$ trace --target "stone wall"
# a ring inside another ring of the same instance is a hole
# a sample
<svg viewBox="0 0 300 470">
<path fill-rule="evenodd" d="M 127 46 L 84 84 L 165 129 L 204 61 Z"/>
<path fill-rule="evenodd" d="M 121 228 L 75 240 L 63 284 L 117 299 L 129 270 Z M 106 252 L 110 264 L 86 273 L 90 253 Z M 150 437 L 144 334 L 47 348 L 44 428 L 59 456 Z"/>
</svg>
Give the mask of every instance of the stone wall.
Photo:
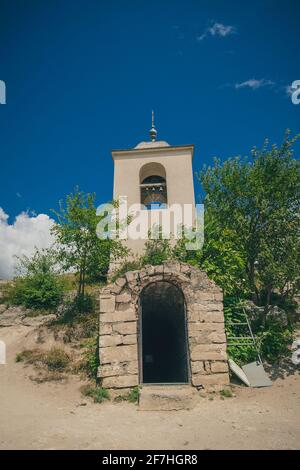
<svg viewBox="0 0 300 470">
<path fill-rule="evenodd" d="M 229 383 L 223 308 L 223 297 L 221 289 L 201 271 L 184 263 L 174 262 L 165 262 L 158 266 L 146 266 L 141 270 L 128 272 L 113 283 L 102 289 L 100 295 L 100 315 L 99 348 L 100 364 L 98 374 L 102 381 L 103 387 L 126 392 L 130 389 L 139 385 L 139 354 L 138 349 L 139 327 L 139 297 L 142 289 L 150 283 L 163 280 L 173 283 L 182 290 L 185 299 L 187 318 L 188 345 L 191 376 L 191 384 L 196 387 L 208 389 L 215 389 L 222 388 Z"/>
</svg>

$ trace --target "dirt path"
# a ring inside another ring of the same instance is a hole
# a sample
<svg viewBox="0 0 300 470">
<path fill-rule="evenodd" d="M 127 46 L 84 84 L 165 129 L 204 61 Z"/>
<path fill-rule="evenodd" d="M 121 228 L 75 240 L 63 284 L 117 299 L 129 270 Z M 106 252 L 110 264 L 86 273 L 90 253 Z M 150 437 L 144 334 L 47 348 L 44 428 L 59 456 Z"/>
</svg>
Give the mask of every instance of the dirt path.
<svg viewBox="0 0 300 470">
<path fill-rule="evenodd" d="M 7 365 L 0 365 L 0 449 L 223 449 L 300 449 L 300 378 L 299 371 L 283 380 L 279 378 L 270 389 L 258 389 L 236 388 L 236 397 L 222 400 L 218 397 L 213 400 L 200 397 L 198 406 L 192 411 L 168 412 L 142 412 L 134 405 L 126 403 L 113 404 L 109 403 L 97 405 L 81 397 L 79 391 L 80 382 L 72 378 L 66 383 L 52 383 L 36 384 L 29 379 L 30 369 L 15 361 L 15 354 L 23 349 L 22 344 L 31 327 L 18 325 L 0 329 L 0 340 L 5 340 L 7 347 Z"/>
</svg>

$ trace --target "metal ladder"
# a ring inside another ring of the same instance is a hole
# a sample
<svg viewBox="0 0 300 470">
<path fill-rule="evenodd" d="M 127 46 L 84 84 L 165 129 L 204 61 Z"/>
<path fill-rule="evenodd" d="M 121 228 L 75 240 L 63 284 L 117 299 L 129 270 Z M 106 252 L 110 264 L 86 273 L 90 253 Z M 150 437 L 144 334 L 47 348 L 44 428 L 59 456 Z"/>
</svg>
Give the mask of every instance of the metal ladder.
<svg viewBox="0 0 300 470">
<path fill-rule="evenodd" d="M 248 333 L 247 335 L 229 336 L 226 332 L 227 342 L 227 347 L 234 346 L 240 347 L 245 346 L 249 346 L 253 347 L 257 354 L 258 360 L 261 365 L 262 361 L 258 344 L 252 330 L 251 325 L 246 312 L 244 308 L 242 308 L 242 313 L 239 314 L 244 317 L 245 321 L 239 322 L 233 322 L 233 321 L 224 323 L 226 326 L 241 327 L 246 327 Z"/>
</svg>

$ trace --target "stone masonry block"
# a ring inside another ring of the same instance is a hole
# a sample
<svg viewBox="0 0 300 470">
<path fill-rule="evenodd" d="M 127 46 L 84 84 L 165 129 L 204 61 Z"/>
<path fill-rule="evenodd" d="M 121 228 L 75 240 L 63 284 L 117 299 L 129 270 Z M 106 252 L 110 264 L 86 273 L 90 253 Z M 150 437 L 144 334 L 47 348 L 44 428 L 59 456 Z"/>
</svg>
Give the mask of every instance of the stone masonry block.
<svg viewBox="0 0 300 470">
<path fill-rule="evenodd" d="M 100 350 L 100 364 L 115 363 L 127 361 L 138 361 L 137 352 L 137 345 L 122 345 L 120 346 L 116 346 L 104 348 Z"/>
<path fill-rule="evenodd" d="M 136 314 L 134 309 L 132 308 L 128 308 L 127 310 L 117 311 L 116 311 L 112 313 L 105 313 L 100 315 L 100 322 L 103 323 L 108 323 L 123 322 L 136 320 Z"/>
<path fill-rule="evenodd" d="M 211 389 L 212 387 L 219 386 L 225 386 L 229 384 L 229 377 L 228 373 L 222 373 L 218 374 L 213 374 L 209 375 L 199 374 L 194 374 L 192 378 L 192 382 L 194 386 L 204 386 L 202 387 L 207 388 Z"/>
<path fill-rule="evenodd" d="M 119 323 L 115 323 L 113 326 L 113 330 L 120 334 L 125 335 L 131 335 L 136 334 L 137 330 L 137 326 L 136 321 L 130 321 L 132 322 Z"/>
<path fill-rule="evenodd" d="M 116 296 L 116 302 L 121 303 L 127 303 L 131 301 L 131 294 L 127 292 L 122 293 L 124 294 L 120 294 Z"/>
<path fill-rule="evenodd" d="M 227 372 L 228 374 L 228 366 L 227 361 L 218 361 L 216 362 L 211 362 L 211 369 L 212 373 L 218 373 Z"/>
<path fill-rule="evenodd" d="M 109 334 L 111 335 L 101 335 L 99 338 L 99 344 L 100 348 L 103 348 L 111 346 L 115 346 L 119 345 L 123 343 L 123 336 L 121 335 L 115 335 Z"/>
<path fill-rule="evenodd" d="M 203 361 L 192 361 L 191 364 L 191 369 L 193 374 L 197 373 L 201 373 L 201 374 L 205 373 L 205 370 Z"/>
<path fill-rule="evenodd" d="M 217 323 L 189 322 L 188 327 L 188 333 L 190 337 L 196 336 L 203 333 L 208 334 L 215 332 L 221 334 L 225 333 L 224 332 L 224 324 L 222 323 Z"/>
<path fill-rule="evenodd" d="M 226 348 L 226 344 L 213 344 L 215 345 L 209 344 L 198 344 L 200 345 L 193 346 L 191 352 L 191 357 L 192 361 L 197 361 L 216 360 L 225 360 L 227 359 Z"/>
<path fill-rule="evenodd" d="M 108 377 L 104 378 L 102 382 L 103 387 L 110 388 L 119 388 L 134 387 L 138 385 L 138 375 L 124 375 L 126 376 L 122 376 Z"/>
<path fill-rule="evenodd" d="M 127 334 L 123 336 L 123 344 L 136 344 L 137 342 L 137 335 L 135 334 Z"/>
<path fill-rule="evenodd" d="M 224 323 L 224 317 L 223 312 L 219 311 L 220 312 L 201 312 L 199 316 L 200 320 L 200 321 L 204 322 L 213 323 Z"/>
<path fill-rule="evenodd" d="M 115 284 L 121 287 L 125 287 L 124 286 L 126 283 L 126 279 L 125 277 L 122 277 L 118 278 L 115 282 Z"/>
<path fill-rule="evenodd" d="M 100 295 L 100 312 L 110 313 L 114 311 L 115 309 L 115 296 L 113 295 Z"/>
<path fill-rule="evenodd" d="M 118 375 L 122 375 L 137 374 L 138 372 L 138 361 L 133 361 L 131 362 L 126 362 L 115 364 L 108 364 L 100 366 L 99 375 L 99 377 L 103 378 L 104 377 L 109 377 Z"/>
<path fill-rule="evenodd" d="M 102 335 L 107 335 L 111 333 L 112 333 L 112 325 L 105 323 L 100 323 L 99 328 L 99 334 Z"/>
</svg>

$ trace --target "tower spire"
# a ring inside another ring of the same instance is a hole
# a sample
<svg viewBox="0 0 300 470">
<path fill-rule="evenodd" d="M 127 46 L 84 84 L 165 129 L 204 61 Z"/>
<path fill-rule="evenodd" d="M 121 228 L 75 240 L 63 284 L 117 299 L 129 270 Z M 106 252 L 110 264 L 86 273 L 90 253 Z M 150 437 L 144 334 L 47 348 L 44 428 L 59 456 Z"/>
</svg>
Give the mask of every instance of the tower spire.
<svg viewBox="0 0 300 470">
<path fill-rule="evenodd" d="M 154 142 L 156 139 L 157 135 L 157 131 L 155 127 L 154 118 L 154 112 L 152 109 L 152 126 L 150 130 L 150 137 L 152 142 Z"/>
</svg>

